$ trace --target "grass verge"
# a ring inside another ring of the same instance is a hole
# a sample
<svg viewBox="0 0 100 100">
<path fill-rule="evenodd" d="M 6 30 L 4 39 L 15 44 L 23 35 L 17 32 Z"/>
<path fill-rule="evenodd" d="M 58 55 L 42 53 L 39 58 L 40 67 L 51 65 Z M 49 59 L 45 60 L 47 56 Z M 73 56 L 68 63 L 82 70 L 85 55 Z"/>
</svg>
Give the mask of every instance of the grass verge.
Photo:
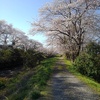
<svg viewBox="0 0 100 100">
<path fill-rule="evenodd" d="M 83 82 L 86 84 L 98 94 L 100 95 L 100 83 L 95 82 L 94 80 L 90 78 L 83 75 L 76 71 L 75 70 L 71 61 L 64 59 L 65 64 L 67 65 L 67 69 L 78 78 Z"/>
<path fill-rule="evenodd" d="M 2 98 L 7 98 L 7 100 L 35 100 L 39 98 L 39 97 L 43 95 L 42 92 L 45 89 L 47 82 L 48 81 L 53 70 L 53 64 L 55 63 L 56 59 L 57 58 L 50 58 L 48 59 L 44 59 L 46 60 L 42 61 L 42 63 L 36 67 L 32 69 L 26 68 L 28 69 L 23 70 L 13 77 L 11 78 L 1 78 L 0 76 L 0 94 Z"/>
<path fill-rule="evenodd" d="M 35 75 L 32 77 L 30 82 L 34 84 L 33 86 L 33 90 L 32 88 L 31 92 L 29 96 L 29 100 L 32 99 L 33 100 L 39 98 L 41 96 L 43 96 L 43 92 L 47 84 L 47 82 L 50 78 L 51 74 L 53 70 L 53 66 L 56 60 L 56 58 L 51 58 L 47 59 L 41 63 L 42 64 L 38 66 L 35 70 Z"/>
</svg>

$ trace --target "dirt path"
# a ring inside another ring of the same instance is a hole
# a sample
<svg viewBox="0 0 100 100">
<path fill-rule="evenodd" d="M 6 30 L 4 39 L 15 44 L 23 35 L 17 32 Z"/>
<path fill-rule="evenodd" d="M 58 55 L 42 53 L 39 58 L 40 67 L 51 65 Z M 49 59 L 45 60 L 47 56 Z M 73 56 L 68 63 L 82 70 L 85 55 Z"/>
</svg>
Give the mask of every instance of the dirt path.
<svg viewBox="0 0 100 100">
<path fill-rule="evenodd" d="M 91 89 L 90 89 L 84 84 L 73 75 L 67 71 L 65 67 L 67 66 L 63 63 L 63 60 L 59 60 L 61 61 L 57 62 L 55 68 L 54 73 L 49 83 L 48 89 L 49 87 L 48 91 L 47 89 L 48 95 L 45 97 L 43 97 L 38 100 L 100 100 L 100 98 L 97 94 L 93 93 Z"/>
</svg>

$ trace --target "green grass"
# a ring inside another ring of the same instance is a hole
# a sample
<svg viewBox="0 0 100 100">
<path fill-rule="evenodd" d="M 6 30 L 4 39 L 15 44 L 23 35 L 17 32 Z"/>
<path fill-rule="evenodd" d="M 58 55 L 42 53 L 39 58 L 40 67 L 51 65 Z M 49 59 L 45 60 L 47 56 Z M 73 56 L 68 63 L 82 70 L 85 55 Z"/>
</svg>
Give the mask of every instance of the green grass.
<svg viewBox="0 0 100 100">
<path fill-rule="evenodd" d="M 47 82 L 49 79 L 51 75 L 53 70 L 53 66 L 55 62 L 58 59 L 56 58 L 48 58 L 50 59 L 45 59 L 45 60 L 41 62 L 41 64 L 36 67 L 32 69 L 28 69 L 28 68 L 19 72 L 19 73 L 11 78 L 0 78 L 0 89 L 1 87 L 0 93 L 1 95 L 5 95 L 5 93 L 8 99 L 9 100 L 35 100 L 44 94 L 43 93 L 43 92 L 46 86 Z"/>
<path fill-rule="evenodd" d="M 44 94 L 42 94 L 46 86 L 47 82 L 50 78 L 51 74 L 53 70 L 53 66 L 56 60 L 56 58 L 49 58 L 51 59 L 47 59 L 41 63 L 42 64 L 38 66 L 35 70 L 35 75 L 32 77 L 31 82 L 35 83 L 34 84 L 33 89 L 31 92 L 30 96 L 28 96 L 32 98 L 30 99 L 34 99 L 33 100 L 38 98 L 43 95 Z"/>
<path fill-rule="evenodd" d="M 83 82 L 86 84 L 97 93 L 100 95 L 100 83 L 95 82 L 94 80 L 90 78 L 83 75 L 76 71 L 75 70 L 72 63 L 74 63 L 68 60 L 64 59 L 65 64 L 67 65 L 67 69 L 72 73 Z"/>
</svg>

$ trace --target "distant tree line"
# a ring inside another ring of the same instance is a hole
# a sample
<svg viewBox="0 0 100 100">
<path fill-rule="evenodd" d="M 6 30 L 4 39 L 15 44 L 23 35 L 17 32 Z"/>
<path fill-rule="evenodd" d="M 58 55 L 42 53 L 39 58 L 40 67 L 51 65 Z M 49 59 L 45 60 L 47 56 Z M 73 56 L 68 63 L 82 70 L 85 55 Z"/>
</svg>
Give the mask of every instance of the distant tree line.
<svg viewBox="0 0 100 100">
<path fill-rule="evenodd" d="M 52 54 L 45 49 L 42 44 L 34 40 L 30 40 L 25 34 L 25 33 L 12 27 L 12 25 L 9 25 L 6 21 L 2 21 L 1 19 L 0 24 L 0 70 L 6 69 L 10 69 L 18 67 L 22 68 L 24 65 L 24 67 L 26 66 L 32 68 L 39 64 L 43 60 L 47 57 L 51 56 Z"/>
</svg>

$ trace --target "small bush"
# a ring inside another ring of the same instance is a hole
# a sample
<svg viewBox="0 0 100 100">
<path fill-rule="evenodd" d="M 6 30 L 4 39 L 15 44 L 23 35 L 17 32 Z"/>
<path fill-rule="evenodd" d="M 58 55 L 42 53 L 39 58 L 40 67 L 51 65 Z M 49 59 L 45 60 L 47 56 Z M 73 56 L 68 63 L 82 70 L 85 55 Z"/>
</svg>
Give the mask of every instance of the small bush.
<svg viewBox="0 0 100 100">
<path fill-rule="evenodd" d="M 45 58 L 43 53 L 40 53 L 36 51 L 32 50 L 28 50 L 22 54 L 23 60 L 23 65 L 31 68 L 37 66 L 35 65 L 41 64 L 39 63 L 45 59 L 43 58 Z"/>
<path fill-rule="evenodd" d="M 100 44 L 95 42 L 90 42 L 86 47 L 86 53 L 87 53 L 93 57 L 95 57 L 99 55 L 100 55 Z"/>
<path fill-rule="evenodd" d="M 85 53 L 81 53 L 76 59 L 74 63 L 74 68 L 82 74 L 90 77 L 94 79 L 99 82 L 100 82 L 100 45 L 96 43 L 92 43 L 88 44 L 86 48 L 86 52 Z"/>
<path fill-rule="evenodd" d="M 39 64 L 40 64 L 41 61 L 44 60 L 45 57 L 43 53 L 40 53 L 33 50 L 28 50 L 26 51 L 18 49 L 7 49 L 5 50 L 0 50 L 0 69 L 9 69 L 18 67 L 22 66 L 26 66 L 32 68 Z"/>
<path fill-rule="evenodd" d="M 21 56 L 20 51 L 18 49 L 14 49 L 10 50 L 12 49 L 9 49 L 5 50 L 1 50 L 0 53 L 0 69 L 5 69 L 5 68 L 9 69 L 21 66 L 23 61 L 22 57 Z"/>
<path fill-rule="evenodd" d="M 82 74 L 87 75 L 85 76 L 90 76 L 93 72 L 94 71 L 93 68 L 93 61 L 92 63 L 90 55 L 86 54 L 87 53 L 83 53 L 78 57 L 77 58 L 75 61 L 74 65 L 75 69 L 81 73 Z"/>
</svg>

